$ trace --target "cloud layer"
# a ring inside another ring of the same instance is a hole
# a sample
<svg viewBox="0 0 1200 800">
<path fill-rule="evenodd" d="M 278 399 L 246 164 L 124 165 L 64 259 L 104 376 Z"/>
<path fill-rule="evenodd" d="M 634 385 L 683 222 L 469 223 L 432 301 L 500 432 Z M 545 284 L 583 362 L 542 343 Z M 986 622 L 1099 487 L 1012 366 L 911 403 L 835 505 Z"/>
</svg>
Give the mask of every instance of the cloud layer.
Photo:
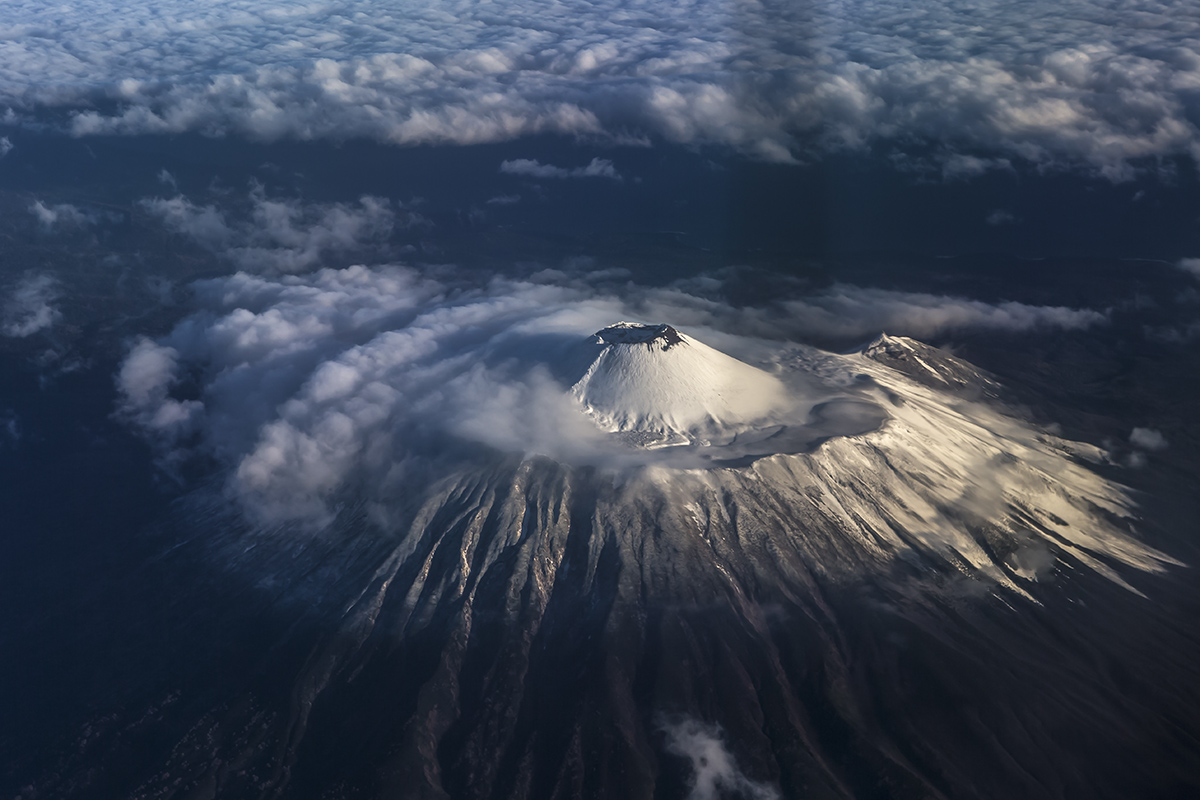
<svg viewBox="0 0 1200 800">
<path fill-rule="evenodd" d="M 559 133 L 630 142 L 655 137 L 679 143 L 726 145 L 767 160 L 784 161 L 875 143 L 916 143 L 951 178 L 1007 166 L 1013 158 L 1049 164 L 1081 164 L 1115 179 L 1129 175 L 1131 159 L 1197 154 L 1196 101 L 1200 78 L 1200 10 L 1183 0 L 1137 3 L 1079 0 L 1067 4 L 908 2 L 885 0 L 856 4 L 757 2 L 614 3 L 607 0 L 481 4 L 452 0 L 423 5 L 399 0 L 280 7 L 252 0 L 115 4 L 94 0 L 63 9 L 27 0 L 8 5 L 0 34 L 0 105 L 10 107 L 9 122 L 48 114 L 76 133 L 195 131 L 238 134 L 258 139 L 367 137 L 397 143 L 500 141 L 537 133 Z"/>
</svg>

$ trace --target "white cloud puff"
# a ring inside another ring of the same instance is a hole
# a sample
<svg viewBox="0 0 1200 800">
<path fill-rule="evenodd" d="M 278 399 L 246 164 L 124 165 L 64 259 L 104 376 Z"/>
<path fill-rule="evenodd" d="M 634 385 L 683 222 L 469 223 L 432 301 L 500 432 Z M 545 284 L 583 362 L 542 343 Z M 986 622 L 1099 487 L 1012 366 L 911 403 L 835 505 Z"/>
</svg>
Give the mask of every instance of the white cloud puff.
<svg viewBox="0 0 1200 800">
<path fill-rule="evenodd" d="M 159 437 L 166 437 L 172 442 L 188 430 L 203 407 L 200 402 L 193 400 L 180 401 L 168 396 L 172 386 L 178 382 L 177 367 L 178 353 L 171 347 L 160 345 L 144 337 L 136 342 L 123 362 L 117 378 L 117 385 L 122 397 L 122 412 L 139 426 Z"/>
<path fill-rule="evenodd" d="M 934 144 L 944 177 L 954 179 L 1010 167 L 1015 158 L 1046 165 L 1078 164 L 1117 180 L 1132 175 L 1131 161 L 1199 153 L 1195 93 L 1200 84 L 1200 10 L 1183 0 L 1161 0 L 1133 5 L 1091 0 L 1060 6 L 873 0 L 869 3 L 796 6 L 775 0 L 729 4 L 707 0 L 673 5 L 576 0 L 555 5 L 509 0 L 500 5 L 447 0 L 429 6 L 398 0 L 279 7 L 252 0 L 115 4 L 94 0 L 66 11 L 30 1 L 9 4 L 0 32 L 0 103 L 13 109 L 16 119 L 67 118 L 74 134 L 138 132 L 238 134 L 259 140 L 367 137 L 395 143 L 479 143 L 549 132 L 631 142 L 657 137 L 677 143 L 727 145 L 759 158 L 785 162 L 879 142 L 924 153 Z"/>
<path fill-rule="evenodd" d="M 342 490 L 356 486 L 380 497 L 401 481 L 415 453 L 483 445 L 504 452 L 550 454 L 569 463 L 597 456 L 599 431 L 577 413 L 554 370 L 561 354 L 595 331 L 620 319 L 671 321 L 726 349 L 746 336 L 877 332 L 881 320 L 899 334 L 980 326 L 1010 330 L 1089 323 L 1089 312 L 903 294 L 847 286 L 771 308 L 734 308 L 715 294 L 700 296 L 684 284 L 659 289 L 604 282 L 609 273 L 590 277 L 548 272 L 526 279 L 496 277 L 484 283 L 442 269 L 435 278 L 408 267 L 354 267 L 295 275 L 267 276 L 244 273 L 194 284 L 198 310 L 160 341 L 140 340 L 132 348 L 118 376 L 123 415 L 161 445 L 168 462 L 183 455 L 182 447 L 198 447 L 230 467 L 230 490 L 261 518 L 323 520 Z"/>
<path fill-rule="evenodd" d="M 1139 427 L 1135 427 L 1132 431 L 1129 438 L 1130 442 L 1133 446 L 1144 450 L 1153 451 L 1159 451 L 1167 448 L 1168 442 L 1165 436 L 1159 431 L 1153 428 Z"/>
<path fill-rule="evenodd" d="M 61 318 L 61 313 L 55 305 L 60 293 L 59 283 L 53 276 L 42 273 L 28 273 L 12 290 L 0 310 L 0 333 L 8 337 L 23 338 L 53 327 Z"/>
<path fill-rule="evenodd" d="M 660 727 L 666 736 L 666 751 L 688 760 L 691 771 L 688 800 L 715 800 L 732 795 L 750 800 L 778 800 L 780 793 L 767 784 L 751 780 L 743 773 L 733 755 L 728 751 L 720 727 L 704 724 L 689 718 L 661 723 Z"/>
</svg>

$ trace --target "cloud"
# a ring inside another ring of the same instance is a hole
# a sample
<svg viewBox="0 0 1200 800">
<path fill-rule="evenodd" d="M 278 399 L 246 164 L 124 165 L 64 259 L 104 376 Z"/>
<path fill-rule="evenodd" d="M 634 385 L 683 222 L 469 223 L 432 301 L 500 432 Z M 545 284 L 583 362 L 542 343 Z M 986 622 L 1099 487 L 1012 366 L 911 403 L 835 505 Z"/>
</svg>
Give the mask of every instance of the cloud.
<svg viewBox="0 0 1200 800">
<path fill-rule="evenodd" d="M 1200 320 L 1192 321 L 1181 321 L 1177 320 L 1175 324 L 1165 325 L 1148 325 L 1145 329 L 1145 334 L 1149 339 L 1170 344 L 1188 344 L 1200 338 Z M 1183 258 L 1174 263 L 1176 267 L 1194 277 L 1200 280 L 1200 258 Z M 1178 300 L 1185 303 L 1190 301 L 1189 291 L 1179 295 Z"/>
<path fill-rule="evenodd" d="M 993 171 L 1004 171 L 1011 172 L 1015 170 L 1012 158 L 1002 157 L 989 157 L 966 153 L 954 152 L 943 144 L 941 150 L 933 154 L 911 153 L 901 149 L 894 150 L 889 156 L 890 163 L 901 172 L 915 173 L 921 181 L 944 181 L 949 182 L 971 180 Z"/>
<path fill-rule="evenodd" d="M 1014 332 L 1053 329 L 1077 330 L 1107 323 L 1107 314 L 1098 311 L 1057 306 L 1035 306 L 1013 301 L 1006 301 L 993 304 L 966 298 L 839 285 L 810 299 L 789 301 L 784 306 L 801 317 L 793 329 L 816 335 L 860 335 L 882 330 L 928 340 L 950 332 L 972 329 Z"/>
<path fill-rule="evenodd" d="M 6 446 L 16 448 L 19 444 L 22 438 L 22 427 L 16 413 L 10 409 L 0 410 L 0 450 Z"/>
<path fill-rule="evenodd" d="M 1200 279 L 1200 258 L 1182 258 L 1177 262 L 1177 266 L 1181 269 Z"/>
<path fill-rule="evenodd" d="M 500 452 L 549 455 L 566 463 L 618 463 L 612 442 L 586 421 L 562 387 L 569 350 L 597 330 L 621 319 L 670 321 L 731 352 L 760 336 L 804 338 L 807 334 L 866 336 L 885 322 L 893 332 L 914 334 L 974 328 L 1016 330 L 1091 324 L 1104 317 L 1096 313 L 875 290 L 845 285 L 771 306 L 733 306 L 721 297 L 719 278 L 708 279 L 706 295 L 688 283 L 658 288 L 632 285 L 624 271 L 543 271 L 525 278 L 494 276 L 482 282 L 471 273 L 442 268 L 433 276 L 404 266 L 352 267 L 292 275 L 240 273 L 193 284 L 195 311 L 165 338 L 135 342 L 118 376 L 122 415 L 160 447 L 164 461 L 174 464 L 194 452 L 206 453 L 230 468 L 229 491 L 262 520 L 327 520 L 341 493 L 355 487 L 371 496 L 389 496 L 410 470 L 427 471 L 417 454 L 429 458 L 481 447 Z"/>
<path fill-rule="evenodd" d="M 862 340 L 884 332 L 930 341 L 955 332 L 980 330 L 1014 333 L 1056 329 L 1078 330 L 1108 323 L 1108 312 L 1055 306 L 1038 306 L 1012 301 L 992 303 L 960 297 L 839 284 L 776 301 L 764 307 L 729 308 L 720 299 L 729 283 L 738 281 L 737 271 L 727 271 L 720 275 L 682 281 L 675 285 L 680 324 L 689 324 L 693 310 L 699 320 L 711 315 L 719 316 L 726 328 L 764 338 L 787 337 L 823 341 L 832 339 Z"/>
<path fill-rule="evenodd" d="M 995 227 L 1015 223 L 1018 219 L 1010 212 L 1003 209 L 997 209 L 988 214 L 985 220 L 988 225 Z"/>
<path fill-rule="evenodd" d="M 485 202 L 489 205 L 512 205 L 520 202 L 521 198 L 520 195 L 498 195 L 490 198 Z"/>
<path fill-rule="evenodd" d="M 967 179 L 980 176 L 992 170 L 1009 171 L 1013 169 L 1011 161 L 1005 158 L 982 158 L 977 156 L 965 154 L 950 154 L 941 160 L 941 173 L 946 180 Z"/>
<path fill-rule="evenodd" d="M 1200 338 L 1200 321 L 1174 326 L 1147 326 L 1145 330 L 1147 337 L 1152 340 L 1175 345 L 1188 344 Z"/>
<path fill-rule="evenodd" d="M 1133 446 L 1144 450 L 1155 451 L 1166 449 L 1168 445 L 1168 441 L 1162 433 L 1155 429 L 1140 427 L 1135 427 L 1130 434 L 1129 441 Z"/>
<path fill-rule="evenodd" d="M 2 159 L 8 155 L 15 147 L 8 137 L 0 137 L 0 159 Z"/>
<path fill-rule="evenodd" d="M 145 211 L 161 220 L 172 231 L 183 234 L 208 250 L 221 250 L 228 246 L 233 234 L 222 213 L 214 206 L 197 206 L 184 196 L 180 195 L 173 198 L 155 198 L 142 200 L 141 205 Z"/>
<path fill-rule="evenodd" d="M 228 259 L 239 268 L 256 271 L 297 272 L 317 267 L 329 255 L 352 256 L 377 253 L 386 246 L 394 230 L 429 224 L 421 215 L 387 199 L 365 195 L 356 203 L 305 203 L 298 200 L 268 197 L 261 186 L 253 185 L 248 195 L 248 209 L 231 220 L 227 212 L 212 205 L 198 205 L 181 194 L 171 198 L 151 198 L 140 201 L 141 207 L 171 230 L 185 236 L 203 248 Z"/>
<path fill-rule="evenodd" d="M 1127 5 L 1091 0 L 1032 13 L 1022 4 L 961 5 L 940 0 L 916 6 L 897 0 L 798 6 L 774 0 L 729 5 L 711 0 L 656 10 L 654 25 L 611 0 L 578 2 L 553 8 L 526 0 L 506 0 L 499 18 L 493 6 L 460 2 L 418 11 L 396 0 L 274 7 L 251 0 L 224 0 L 215 7 L 168 0 L 150 8 L 99 1 L 73 13 L 51 13 L 35 3 L 12 7 L 0 32 L 0 101 L 17 121 L 64 120 L 73 134 L 198 132 L 263 140 L 368 138 L 401 144 L 495 142 L 539 134 L 558 134 L 617 142 L 663 141 L 731 147 L 756 158 L 784 163 L 867 146 L 918 156 L 934 148 L 946 179 L 966 178 L 1023 161 L 1043 167 L 1079 167 L 1118 181 L 1134 174 L 1134 162 L 1200 153 L 1195 120 L 1200 12 L 1176 0 Z"/>
<path fill-rule="evenodd" d="M 714 725 L 706 725 L 694 719 L 686 718 L 676 721 L 660 721 L 660 728 L 665 735 L 667 752 L 687 759 L 692 769 L 687 800 L 717 800 L 731 796 L 753 800 L 778 800 L 780 793 L 769 785 L 749 779 L 742 771 L 725 744 L 721 729 Z"/>
<path fill-rule="evenodd" d="M 612 161 L 596 157 L 587 166 L 575 168 L 565 168 L 547 164 L 542 164 L 535 160 L 525 159 L 505 160 L 500 167 L 501 173 L 538 178 L 546 178 L 555 179 L 601 177 L 621 181 L 621 176 L 615 169 Z"/>
<path fill-rule="evenodd" d="M 39 201 L 34 201 L 29 207 L 29 211 L 34 215 L 38 222 L 39 226 L 46 230 L 50 230 L 57 227 L 68 228 L 79 228 L 94 224 L 99 221 L 99 216 L 83 211 L 72 204 L 57 204 L 48 206 Z"/>
<path fill-rule="evenodd" d="M 61 314 L 54 304 L 60 293 L 59 282 L 52 275 L 31 272 L 26 274 L 9 295 L 0 311 L 0 333 L 8 337 L 23 338 L 49 329 L 61 319 Z"/>
<path fill-rule="evenodd" d="M 117 377 L 117 386 L 122 399 L 120 413 L 139 427 L 157 437 L 164 437 L 172 443 L 189 430 L 203 409 L 202 403 L 194 400 L 181 401 L 170 397 L 168 393 L 179 380 L 177 372 L 178 352 L 170 347 L 158 344 L 144 337 L 135 343 L 123 362 Z"/>
</svg>

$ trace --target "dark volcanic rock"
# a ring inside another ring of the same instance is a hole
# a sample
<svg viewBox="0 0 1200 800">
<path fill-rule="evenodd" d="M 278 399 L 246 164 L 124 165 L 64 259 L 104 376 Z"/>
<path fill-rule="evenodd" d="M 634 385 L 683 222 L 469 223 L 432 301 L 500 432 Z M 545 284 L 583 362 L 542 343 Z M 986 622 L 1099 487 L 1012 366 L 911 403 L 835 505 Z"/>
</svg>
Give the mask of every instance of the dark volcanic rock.
<svg viewBox="0 0 1200 800">
<path fill-rule="evenodd" d="M 598 331 L 596 335 L 601 341 L 607 344 L 644 344 L 648 346 L 652 346 L 658 343 L 664 351 L 676 345 L 683 344 L 684 340 L 675 328 L 666 324 L 651 325 L 634 323 L 621 322 Z"/>
</svg>

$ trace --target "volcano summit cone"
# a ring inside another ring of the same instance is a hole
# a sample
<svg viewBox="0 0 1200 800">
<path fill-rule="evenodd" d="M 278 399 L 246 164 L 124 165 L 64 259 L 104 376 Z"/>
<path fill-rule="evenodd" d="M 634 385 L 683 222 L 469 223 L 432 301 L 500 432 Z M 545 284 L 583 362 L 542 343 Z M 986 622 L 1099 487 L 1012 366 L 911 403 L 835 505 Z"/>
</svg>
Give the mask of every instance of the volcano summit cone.
<svg viewBox="0 0 1200 800">
<path fill-rule="evenodd" d="M 693 442 L 715 434 L 732 432 L 763 420 L 787 404 L 788 394 L 782 382 L 774 376 L 706 345 L 665 324 L 650 325 L 622 321 L 598 331 L 586 344 L 590 361 L 585 373 L 570 389 L 592 419 L 605 431 L 649 435 L 664 444 Z"/>
</svg>

